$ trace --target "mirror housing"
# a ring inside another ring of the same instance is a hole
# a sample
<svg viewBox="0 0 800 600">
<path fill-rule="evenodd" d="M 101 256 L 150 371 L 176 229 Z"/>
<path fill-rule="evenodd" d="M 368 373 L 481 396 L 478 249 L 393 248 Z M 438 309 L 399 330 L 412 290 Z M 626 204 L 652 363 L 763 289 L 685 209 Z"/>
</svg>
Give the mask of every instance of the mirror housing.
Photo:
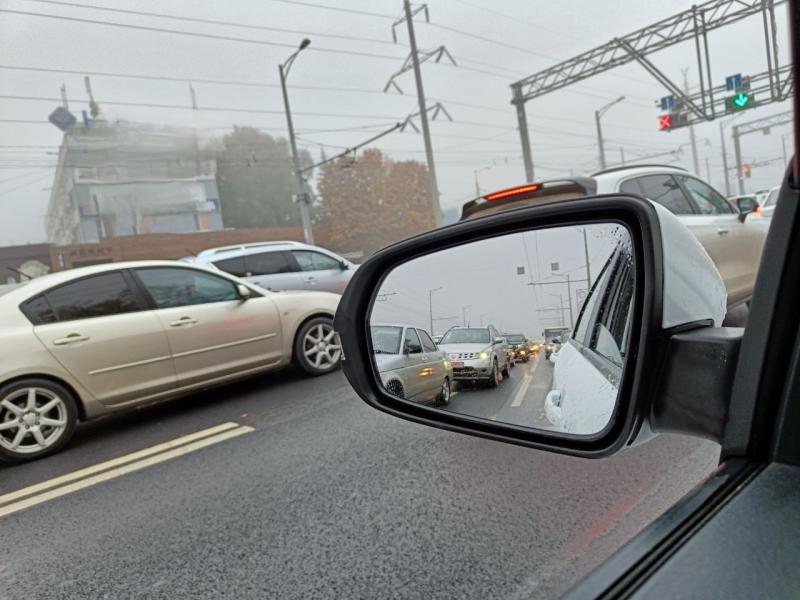
<svg viewBox="0 0 800 600">
<path fill-rule="evenodd" d="M 378 252 L 360 266 L 350 281 L 337 310 L 334 326 L 341 338 L 346 359 L 343 363 L 344 373 L 359 396 L 374 408 L 405 419 L 448 430 L 549 451 L 590 458 L 607 456 L 652 436 L 654 431 L 672 430 L 668 425 L 660 426 L 653 418 L 654 401 L 663 380 L 664 361 L 670 338 L 677 333 L 720 325 L 725 314 L 727 297 L 722 279 L 705 250 L 687 228 L 664 208 L 638 196 L 608 195 L 512 209 L 437 229 L 397 243 Z M 627 358 L 618 387 L 618 400 L 606 427 L 593 435 L 580 435 L 532 428 L 445 411 L 392 396 L 383 389 L 374 365 L 368 318 L 380 286 L 390 272 L 403 263 L 442 250 L 506 234 L 566 226 L 578 226 L 608 221 L 622 225 L 629 231 L 633 251 L 635 279 Z M 670 408 L 659 404 L 663 423 L 669 423 Z M 670 255 L 669 263 L 665 265 L 664 256 Z"/>
<path fill-rule="evenodd" d="M 494 344 L 501 344 L 505 343 L 505 342 L 504 338 L 500 337 L 496 337 L 495 339 L 494 337 Z"/>
<path fill-rule="evenodd" d="M 754 197 L 746 196 L 736 198 L 736 203 L 739 213 L 738 217 L 740 222 L 744 222 L 747 216 L 748 215 L 757 211 L 760 206 Z"/>
<path fill-rule="evenodd" d="M 250 298 L 252 294 L 249 288 L 245 285 L 241 283 L 237 283 L 236 287 L 238 294 L 241 300 L 244 301 Z"/>
</svg>

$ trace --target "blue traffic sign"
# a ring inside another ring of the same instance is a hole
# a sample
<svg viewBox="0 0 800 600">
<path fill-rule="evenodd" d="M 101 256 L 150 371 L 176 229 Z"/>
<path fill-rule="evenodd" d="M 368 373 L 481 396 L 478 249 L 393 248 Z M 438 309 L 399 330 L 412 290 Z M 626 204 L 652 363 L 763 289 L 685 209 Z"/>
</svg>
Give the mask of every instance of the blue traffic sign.
<svg viewBox="0 0 800 600">
<path fill-rule="evenodd" d="M 63 107 L 58 107 L 49 115 L 48 120 L 57 127 L 63 131 L 66 131 L 70 129 L 76 124 L 77 120 L 74 115 L 73 115 Z"/>
<path fill-rule="evenodd" d="M 675 106 L 675 95 L 671 95 L 660 98 L 660 106 L 662 111 L 672 110 Z"/>
<path fill-rule="evenodd" d="M 742 78 L 741 74 L 736 74 L 731 76 L 726 77 L 725 84 L 726 82 L 726 90 L 731 91 L 736 91 L 740 89 L 742 84 Z"/>
</svg>

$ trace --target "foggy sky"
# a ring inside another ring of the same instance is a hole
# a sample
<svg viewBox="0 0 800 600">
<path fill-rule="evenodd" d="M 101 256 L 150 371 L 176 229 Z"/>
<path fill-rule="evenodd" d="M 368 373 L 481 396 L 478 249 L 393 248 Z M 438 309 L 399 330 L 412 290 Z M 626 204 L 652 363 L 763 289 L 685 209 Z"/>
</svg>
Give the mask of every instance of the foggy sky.
<svg viewBox="0 0 800 600">
<path fill-rule="evenodd" d="M 638 0 L 547 2 L 542 0 L 430 0 L 431 24 L 418 23 L 417 36 L 421 49 L 446 45 L 460 66 L 426 63 L 423 67 L 424 88 L 430 101 L 441 100 L 455 121 L 431 123 L 443 209 L 457 207 L 475 195 L 474 170 L 490 167 L 479 174 L 482 192 L 524 182 L 515 114 L 509 103 L 511 82 L 692 5 L 690 0 L 657 3 Z M 323 144 L 328 155 L 354 145 L 417 110 L 412 73 L 403 74 L 398 80 L 406 95 L 379 93 L 392 73 L 398 70 L 407 52 L 405 32 L 398 28 L 400 44 L 391 44 L 391 20 L 269 0 L 219 2 L 180 0 L 104 1 L 99 5 L 293 29 L 303 33 L 284 33 L 119 14 L 22 0 L 0 0 L 0 8 L 200 32 L 294 45 L 307 35 L 313 44 L 297 58 L 288 81 L 300 146 L 318 157 Z M 0 13 L 0 64 L 175 77 L 278 83 L 277 65 L 292 52 L 291 48 L 191 37 Z M 624 93 L 626 101 L 610 109 L 603 119 L 608 161 L 617 161 L 622 146 L 628 159 L 685 146 L 679 165 L 692 169 L 688 127 L 671 133 L 658 132 L 656 100 L 665 89 L 634 63 L 530 102 L 527 107 L 537 179 L 590 172 L 598 165 L 593 111 Z M 201 127 L 205 137 L 221 136 L 233 124 L 263 127 L 272 135 L 286 135 L 280 89 L 194 83 L 200 111 L 191 111 L 188 83 L 92 76 L 93 90 L 106 118 Z M 0 123 L 0 245 L 43 241 L 46 206 L 61 133 L 45 119 L 59 102 L 0 99 L 0 119 L 38 120 L 38 124 Z M 732 73 L 757 73 L 766 69 L 761 18 L 755 17 L 710 33 L 711 64 L 716 85 Z M 66 84 L 72 113 L 88 108 L 82 76 L 0 69 L 0 95 L 58 97 L 61 84 Z M 723 191 L 718 121 L 697 126 L 702 178 L 709 158 L 712 184 Z M 698 85 L 693 43 L 684 43 L 649 57 L 675 81 L 681 82 L 680 68 L 688 67 L 689 86 Z M 742 139 L 745 162 L 781 157 L 781 135 L 790 131 L 789 125 L 773 128 L 771 135 L 751 134 Z M 386 137 L 376 145 L 394 158 L 424 160 L 422 136 L 409 130 Z M 399 16 L 400 0 L 349 1 L 314 0 L 320 4 Z M 754 169 L 748 190 L 776 185 L 785 166 L 777 162 Z M 790 109 L 788 102 L 747 111 L 737 118 L 740 123 Z M 784 5 L 778 7 L 780 52 L 784 64 L 789 54 Z M 103 101 L 181 104 L 186 110 L 111 106 Z M 274 110 L 269 114 L 205 110 L 209 107 Z M 313 91 L 296 86 L 357 88 L 365 92 Z M 372 38 L 382 43 L 325 38 L 320 33 Z M 498 42 L 494 44 L 436 26 L 451 27 Z M 336 55 L 323 49 L 358 51 L 369 56 Z M 342 118 L 305 115 L 312 112 L 354 115 Z M 372 128 L 352 131 L 328 131 L 363 126 Z M 728 158 L 733 162 L 733 147 L 728 138 Z"/>
<path fill-rule="evenodd" d="M 571 317 L 577 320 L 581 302 L 577 291 L 587 289 L 582 227 L 560 227 L 530 232 L 512 234 L 471 243 L 412 260 L 390 272 L 380 288 L 370 321 L 374 324 L 397 324 L 412 325 L 430 331 L 431 307 L 434 320 L 433 335 L 442 334 L 452 326 L 467 325 L 494 324 L 501 332 L 518 333 L 539 339 L 545 326 L 570 325 L 570 312 L 565 309 L 560 319 L 561 307 L 568 307 L 568 289 L 565 276 L 570 275 L 573 313 Z M 620 236 L 630 237 L 619 225 L 598 224 L 586 226 L 588 251 L 592 281 L 596 280 Z M 554 265 L 561 276 L 552 274 Z"/>
</svg>

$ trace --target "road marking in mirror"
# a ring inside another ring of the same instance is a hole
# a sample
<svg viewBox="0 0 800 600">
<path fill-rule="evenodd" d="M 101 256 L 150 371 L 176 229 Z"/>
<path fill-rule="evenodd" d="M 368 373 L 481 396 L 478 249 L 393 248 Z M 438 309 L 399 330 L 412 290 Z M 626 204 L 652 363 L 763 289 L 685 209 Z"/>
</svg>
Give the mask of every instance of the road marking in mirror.
<svg viewBox="0 0 800 600">
<path fill-rule="evenodd" d="M 147 467 L 172 459 L 252 431 L 255 428 L 233 422 L 227 422 L 216 426 L 190 434 L 61 476 L 0 496 L 0 518 L 36 505 Z"/>
</svg>

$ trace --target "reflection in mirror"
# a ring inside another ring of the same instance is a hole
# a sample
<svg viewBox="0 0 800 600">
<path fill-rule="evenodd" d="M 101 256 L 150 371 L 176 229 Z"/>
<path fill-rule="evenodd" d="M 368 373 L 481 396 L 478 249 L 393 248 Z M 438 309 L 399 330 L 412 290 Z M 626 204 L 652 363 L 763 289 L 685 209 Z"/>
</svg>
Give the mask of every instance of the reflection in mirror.
<svg viewBox="0 0 800 600">
<path fill-rule="evenodd" d="M 470 416 L 539 429 L 590 436 L 603 430 L 613 414 L 630 335 L 634 285 L 633 257 L 629 233 L 625 227 L 614 222 L 574 227 L 561 227 L 510 234 L 470 243 L 431 254 L 406 262 L 390 272 L 377 292 L 369 322 L 375 364 L 383 389 L 399 398 Z"/>
</svg>

